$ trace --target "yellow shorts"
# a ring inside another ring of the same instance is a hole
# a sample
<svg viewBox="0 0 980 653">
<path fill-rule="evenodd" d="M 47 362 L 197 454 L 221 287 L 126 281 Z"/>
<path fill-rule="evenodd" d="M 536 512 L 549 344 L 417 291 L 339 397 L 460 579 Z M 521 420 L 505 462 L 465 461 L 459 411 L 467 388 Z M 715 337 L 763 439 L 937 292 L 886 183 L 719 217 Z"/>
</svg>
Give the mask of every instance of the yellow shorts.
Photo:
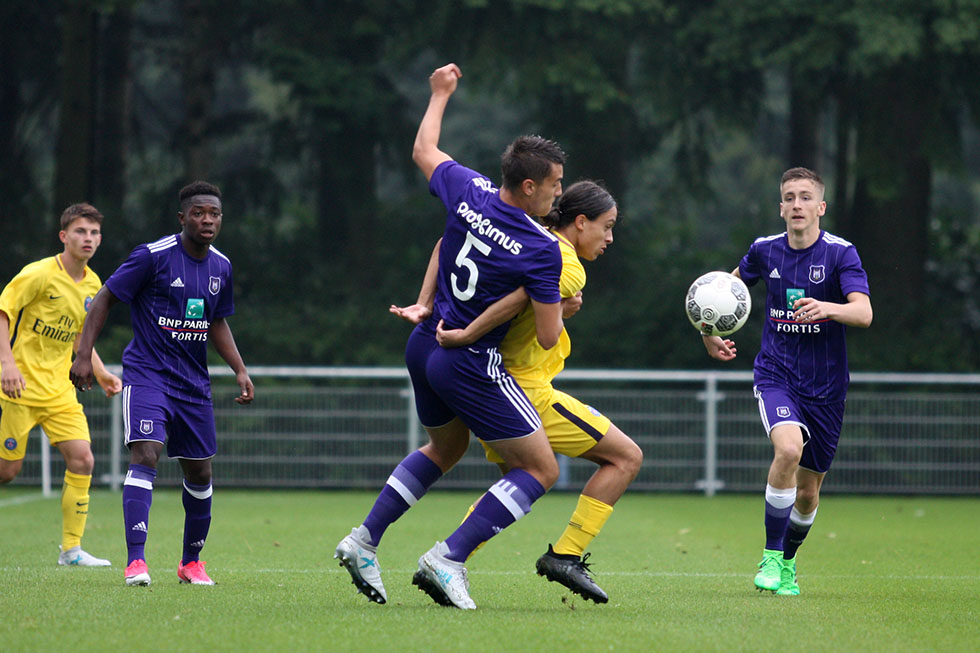
<svg viewBox="0 0 980 653">
<path fill-rule="evenodd" d="M 570 457 L 578 457 L 591 449 L 609 431 L 611 420 L 592 407 L 563 392 L 556 390 L 551 385 L 538 388 L 524 388 L 525 392 L 539 414 L 551 447 L 553 451 Z M 499 463 L 504 461 L 482 441 L 488 461 Z"/>
<path fill-rule="evenodd" d="M 0 399 L 0 458 L 8 460 L 19 460 L 24 458 L 29 434 L 35 426 L 40 425 L 44 430 L 52 446 L 64 441 L 73 440 L 91 441 L 87 421 L 80 403 L 60 403 L 56 406 L 31 406 Z"/>
</svg>

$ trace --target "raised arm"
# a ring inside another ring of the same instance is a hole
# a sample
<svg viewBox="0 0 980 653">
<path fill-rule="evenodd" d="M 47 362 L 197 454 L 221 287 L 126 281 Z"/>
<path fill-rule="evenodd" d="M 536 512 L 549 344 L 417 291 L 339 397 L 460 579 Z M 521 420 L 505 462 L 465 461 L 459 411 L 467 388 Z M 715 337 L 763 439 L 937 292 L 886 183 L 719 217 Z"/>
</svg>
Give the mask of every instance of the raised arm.
<svg viewBox="0 0 980 653">
<path fill-rule="evenodd" d="M 80 390 L 85 391 L 91 388 L 94 380 L 94 373 L 92 359 L 94 344 L 102 331 L 109 309 L 120 300 L 107 288 L 103 285 L 91 302 L 81 334 L 77 339 L 76 356 L 69 373 L 70 380 Z"/>
<path fill-rule="evenodd" d="M 413 150 L 413 159 L 425 176 L 427 180 L 431 179 L 432 173 L 439 164 L 453 158 L 438 148 L 443 116 L 450 97 L 456 89 L 458 81 L 462 74 L 457 64 L 450 63 L 435 70 L 430 77 L 431 96 L 417 133 Z"/>
<path fill-rule="evenodd" d="M 209 338 L 215 349 L 222 358 L 236 374 L 236 380 L 240 389 L 240 395 L 234 399 L 238 404 L 249 404 L 254 398 L 254 386 L 249 376 L 242 358 L 235 343 L 230 327 L 225 318 L 218 318 L 212 322 L 208 330 Z"/>
</svg>

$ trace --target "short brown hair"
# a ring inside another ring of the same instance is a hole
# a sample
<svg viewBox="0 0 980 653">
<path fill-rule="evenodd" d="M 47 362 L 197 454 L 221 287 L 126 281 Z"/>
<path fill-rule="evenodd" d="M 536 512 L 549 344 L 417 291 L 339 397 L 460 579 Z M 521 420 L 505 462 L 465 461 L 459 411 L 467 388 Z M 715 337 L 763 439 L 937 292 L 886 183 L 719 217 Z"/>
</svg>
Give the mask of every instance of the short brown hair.
<svg viewBox="0 0 980 653">
<path fill-rule="evenodd" d="M 60 219 L 60 226 L 62 231 L 67 230 L 68 226 L 74 221 L 82 218 L 91 220 L 101 225 L 103 221 L 103 216 L 93 205 L 86 203 L 77 203 L 71 205 L 64 210 Z"/>
<path fill-rule="evenodd" d="M 786 182 L 799 179 L 810 180 L 820 189 L 822 194 L 825 189 L 825 184 L 819 175 L 813 170 L 803 167 L 795 167 L 787 170 L 783 173 L 780 184 L 780 190 Z"/>
</svg>

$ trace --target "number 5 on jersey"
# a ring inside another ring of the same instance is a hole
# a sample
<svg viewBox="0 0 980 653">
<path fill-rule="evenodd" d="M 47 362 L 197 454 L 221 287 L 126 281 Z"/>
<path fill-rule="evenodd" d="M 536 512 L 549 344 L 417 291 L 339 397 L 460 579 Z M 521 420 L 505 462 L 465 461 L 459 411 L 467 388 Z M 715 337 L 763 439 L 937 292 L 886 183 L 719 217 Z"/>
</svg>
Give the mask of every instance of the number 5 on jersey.
<svg viewBox="0 0 980 653">
<path fill-rule="evenodd" d="M 474 248 L 484 256 L 488 256 L 491 251 L 491 246 L 478 239 L 471 232 L 467 232 L 465 241 L 458 253 L 455 260 L 457 267 L 466 269 L 469 273 L 466 288 L 460 290 L 458 278 L 455 272 L 450 275 L 453 293 L 460 301 L 467 301 L 474 296 L 479 276 L 479 271 L 475 261 L 469 257 L 470 249 Z"/>
</svg>

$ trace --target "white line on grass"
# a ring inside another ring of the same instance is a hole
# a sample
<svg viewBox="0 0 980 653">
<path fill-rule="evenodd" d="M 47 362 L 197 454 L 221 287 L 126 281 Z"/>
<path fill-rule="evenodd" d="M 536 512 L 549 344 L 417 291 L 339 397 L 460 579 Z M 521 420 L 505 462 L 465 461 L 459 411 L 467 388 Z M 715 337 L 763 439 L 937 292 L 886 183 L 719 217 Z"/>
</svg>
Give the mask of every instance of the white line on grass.
<svg viewBox="0 0 980 653">
<path fill-rule="evenodd" d="M 47 498 L 42 494 L 32 494 L 28 495 L 23 495 L 6 499 L 0 500 L 0 508 L 27 503 Z"/>
<path fill-rule="evenodd" d="M 602 576 L 693 578 L 740 578 L 751 577 L 751 574 L 739 573 L 666 572 L 644 571 L 605 571 Z M 342 574 L 347 572 L 342 569 L 226 569 L 220 569 L 220 574 L 299 574 L 303 575 L 314 574 Z M 980 575 L 951 576 L 947 575 L 893 575 L 868 575 L 867 578 L 920 581 L 980 581 Z M 525 570 L 468 570 L 470 575 L 504 576 L 527 575 L 534 572 Z M 857 577 L 852 574 L 807 574 L 807 579 L 853 579 Z M 417 569 L 387 569 L 382 573 L 387 576 L 394 574 L 413 574 Z M 22 572 L 31 567 L 0 567 L 0 572 Z"/>
<path fill-rule="evenodd" d="M 663 572 L 649 571 L 603 571 L 601 576 L 670 577 L 697 578 L 733 578 L 750 577 L 752 574 L 738 573 Z M 257 570 L 247 569 L 226 569 L 222 571 L 229 573 L 279 573 L 290 574 L 335 573 L 339 574 L 346 573 L 344 569 L 261 569 Z M 867 575 L 868 578 L 908 580 L 980 580 L 980 575 L 951 576 L 947 575 L 879 575 Z M 515 570 L 511 571 L 503 570 L 468 570 L 469 575 L 502 575 L 506 576 L 533 573 L 526 570 Z M 852 574 L 809 574 L 805 577 L 812 579 L 848 579 L 857 577 Z M 414 573 L 417 569 L 386 569 L 383 574 L 405 574 Z"/>
</svg>

